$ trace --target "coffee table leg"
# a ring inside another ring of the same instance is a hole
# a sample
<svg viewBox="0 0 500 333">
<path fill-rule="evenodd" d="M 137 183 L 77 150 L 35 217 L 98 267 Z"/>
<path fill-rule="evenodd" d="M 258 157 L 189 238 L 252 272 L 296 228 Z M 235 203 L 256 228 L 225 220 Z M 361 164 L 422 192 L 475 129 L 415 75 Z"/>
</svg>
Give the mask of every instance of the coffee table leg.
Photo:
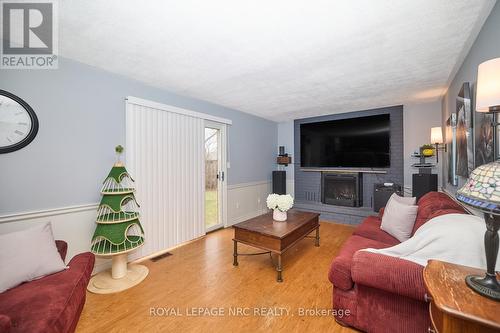
<svg viewBox="0 0 500 333">
<path fill-rule="evenodd" d="M 319 235 L 319 225 L 318 228 L 316 228 L 315 246 L 318 247 L 319 247 L 320 244 L 319 243 L 320 238 Z"/>
<path fill-rule="evenodd" d="M 283 282 L 282 275 L 282 261 L 281 254 L 278 254 L 278 262 L 276 270 L 277 270 L 277 282 Z"/>
<path fill-rule="evenodd" d="M 235 240 L 233 240 L 234 244 L 233 261 L 233 266 L 238 266 L 238 262 L 237 257 L 238 257 L 237 246 L 237 241 Z"/>
</svg>

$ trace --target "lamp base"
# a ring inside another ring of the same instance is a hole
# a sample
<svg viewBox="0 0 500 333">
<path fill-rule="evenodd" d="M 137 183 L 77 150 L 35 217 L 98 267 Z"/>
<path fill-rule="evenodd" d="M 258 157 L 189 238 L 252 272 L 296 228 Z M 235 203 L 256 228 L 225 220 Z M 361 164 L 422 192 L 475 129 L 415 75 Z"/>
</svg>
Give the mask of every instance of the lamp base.
<svg viewBox="0 0 500 333">
<path fill-rule="evenodd" d="M 497 280 L 496 276 L 492 276 L 487 274 L 483 277 L 470 275 L 466 277 L 466 284 L 473 290 L 481 295 L 500 302 L 500 285 Z"/>
<path fill-rule="evenodd" d="M 475 276 L 466 276 L 466 284 L 473 290 L 481 295 L 496 301 L 500 301 L 500 283 L 497 281 L 495 268 L 499 249 L 499 237 L 498 232 L 500 228 L 500 215 L 488 213 L 486 212 L 484 215 L 487 229 L 484 236 L 484 243 L 486 254 L 486 260 L 487 268 L 485 277 Z"/>
</svg>

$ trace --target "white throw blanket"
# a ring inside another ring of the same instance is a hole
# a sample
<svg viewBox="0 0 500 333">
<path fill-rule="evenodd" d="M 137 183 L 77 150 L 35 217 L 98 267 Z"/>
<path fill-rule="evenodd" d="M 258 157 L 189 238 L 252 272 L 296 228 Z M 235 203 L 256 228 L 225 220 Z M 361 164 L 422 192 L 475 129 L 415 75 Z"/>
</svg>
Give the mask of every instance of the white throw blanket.
<svg viewBox="0 0 500 333">
<path fill-rule="evenodd" d="M 434 259 L 477 268 L 486 269 L 486 262 L 484 244 L 484 234 L 486 230 L 486 226 L 484 220 L 477 216 L 462 214 L 448 214 L 436 217 L 426 223 L 417 230 L 413 237 L 395 246 L 383 249 L 367 249 L 361 250 L 395 257 L 411 261 L 426 267 L 428 260 Z M 500 255 L 497 259 L 496 267 L 500 269 Z"/>
</svg>

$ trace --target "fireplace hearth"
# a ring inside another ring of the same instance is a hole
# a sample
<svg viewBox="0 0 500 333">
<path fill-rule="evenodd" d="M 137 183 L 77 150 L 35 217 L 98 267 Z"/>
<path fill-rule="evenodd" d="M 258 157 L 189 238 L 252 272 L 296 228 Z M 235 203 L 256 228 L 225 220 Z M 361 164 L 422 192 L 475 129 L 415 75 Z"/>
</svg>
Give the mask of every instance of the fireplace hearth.
<svg viewBox="0 0 500 333">
<path fill-rule="evenodd" d="M 336 173 L 322 172 L 322 202 L 326 204 L 351 207 L 358 207 L 362 206 L 362 199 L 363 195 L 362 190 L 362 173 Z"/>
</svg>

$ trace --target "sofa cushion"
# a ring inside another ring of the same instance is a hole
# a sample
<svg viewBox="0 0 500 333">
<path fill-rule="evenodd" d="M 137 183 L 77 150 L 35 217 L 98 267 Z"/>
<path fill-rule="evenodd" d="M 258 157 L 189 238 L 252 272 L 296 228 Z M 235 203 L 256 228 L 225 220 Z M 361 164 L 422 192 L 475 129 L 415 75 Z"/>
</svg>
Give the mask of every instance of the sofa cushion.
<svg viewBox="0 0 500 333">
<path fill-rule="evenodd" d="M 5 333 L 6 333 L 10 332 L 11 326 L 11 321 L 9 317 L 5 315 L 0 314 L 0 332 Z"/>
<path fill-rule="evenodd" d="M 69 264 L 69 269 L 45 277 L 40 279 L 25 283 L 0 294 L 0 314 L 10 317 L 11 327 L 9 333 L 24 332 L 43 332 L 48 333 L 73 332 L 85 301 L 86 289 L 94 263 L 94 255 L 90 253 L 83 253 L 74 257 Z"/>
<path fill-rule="evenodd" d="M 2 273 L 0 276 L 0 293 L 24 282 L 34 280 L 38 278 L 64 270 L 66 267 L 56 246 L 50 222 L 23 230 L 0 235 L 0 267 L 2 267 Z"/>
<path fill-rule="evenodd" d="M 433 219 L 435 217 L 448 214 L 465 214 L 467 213 L 463 210 L 459 210 L 451 208 L 447 208 L 449 209 L 440 209 L 436 211 L 429 216 L 429 220 Z"/>
<path fill-rule="evenodd" d="M 353 234 L 387 244 L 390 246 L 396 245 L 400 243 L 397 239 L 386 232 L 380 229 L 381 223 L 381 218 L 374 216 L 369 216 L 356 228 Z"/>
<path fill-rule="evenodd" d="M 416 201 L 417 201 L 416 197 L 408 197 L 400 196 L 396 193 L 393 193 L 389 199 L 387 204 L 386 206 L 393 200 L 398 202 L 402 204 L 409 205 L 413 206 L 416 205 Z"/>
<path fill-rule="evenodd" d="M 362 237 L 357 235 L 353 235 L 344 243 L 338 255 L 336 256 L 331 265 L 328 277 L 331 283 L 336 287 L 345 290 L 349 290 L 353 287 L 354 283 L 351 276 L 351 268 L 353 256 L 355 252 L 361 249 L 370 248 L 380 249 L 390 247 L 390 245 L 374 240 Z"/>
<path fill-rule="evenodd" d="M 358 286 L 361 285 L 383 290 L 395 295 L 409 297 L 419 301 L 425 301 L 425 296 L 426 291 L 423 279 L 423 271 L 424 267 L 414 262 L 399 258 L 372 252 L 364 251 L 359 251 L 354 254 L 351 270 L 351 274 L 353 279 Z"/>
<path fill-rule="evenodd" d="M 394 198 L 390 200 L 385 209 L 382 219 L 381 229 L 387 232 L 402 242 L 410 238 L 411 236 L 413 227 L 415 223 L 418 207 L 419 206 L 404 203 Z"/>
<path fill-rule="evenodd" d="M 440 210 L 453 209 L 463 213 L 467 212 L 455 201 L 446 194 L 441 192 L 429 192 L 420 198 L 417 203 L 418 209 L 416 220 L 412 232 L 412 236 L 416 231 L 416 230 L 428 221 L 429 221 L 431 217 L 436 211 Z"/>
</svg>

